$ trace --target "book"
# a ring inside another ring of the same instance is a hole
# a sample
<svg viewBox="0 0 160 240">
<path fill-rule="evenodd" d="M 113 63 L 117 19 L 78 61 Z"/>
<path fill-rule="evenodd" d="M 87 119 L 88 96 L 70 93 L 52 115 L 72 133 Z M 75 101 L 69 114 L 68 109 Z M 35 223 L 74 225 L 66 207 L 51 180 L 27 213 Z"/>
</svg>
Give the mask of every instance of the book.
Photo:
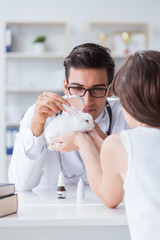
<svg viewBox="0 0 160 240">
<path fill-rule="evenodd" d="M 15 185 L 12 183 L 0 183 L 0 198 L 3 197 L 8 196 L 12 194 L 14 194 L 15 190 Z"/>
<path fill-rule="evenodd" d="M 18 209 L 18 198 L 17 194 L 14 194 L 10 195 L 6 197 L 1 197 L 0 200 L 0 217 L 6 216 L 10 214 L 16 213 Z"/>
</svg>

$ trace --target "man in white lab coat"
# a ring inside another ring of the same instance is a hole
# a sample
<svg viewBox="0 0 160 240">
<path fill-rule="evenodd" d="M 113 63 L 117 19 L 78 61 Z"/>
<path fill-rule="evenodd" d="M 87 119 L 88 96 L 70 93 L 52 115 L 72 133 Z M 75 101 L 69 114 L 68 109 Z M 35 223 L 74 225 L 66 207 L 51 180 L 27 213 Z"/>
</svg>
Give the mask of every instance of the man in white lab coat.
<svg viewBox="0 0 160 240">
<path fill-rule="evenodd" d="M 66 98 L 51 92 L 45 92 L 39 96 L 36 103 L 28 109 L 20 123 L 20 131 L 17 135 L 13 154 L 9 168 L 9 181 L 15 183 L 16 189 L 18 191 L 30 190 L 38 186 L 47 185 L 47 186 L 57 184 L 58 176 L 61 170 L 65 177 L 65 181 L 69 183 L 77 183 L 80 177 L 84 182 L 88 183 L 83 160 L 77 151 L 62 154 L 59 152 L 48 150 L 48 144 L 45 138 L 44 133 L 47 125 L 63 108 L 62 104 L 66 104 L 67 102 Z M 128 128 L 128 126 L 124 119 L 119 101 L 114 99 L 106 99 L 111 96 L 110 87 L 109 87 L 113 79 L 115 65 L 110 53 L 109 49 L 99 45 L 91 43 L 85 43 L 74 48 L 64 62 L 65 71 L 64 88 L 65 95 L 78 95 L 83 98 L 85 105 L 83 112 L 91 114 L 95 122 L 95 128 L 103 140 L 108 135 Z"/>
</svg>

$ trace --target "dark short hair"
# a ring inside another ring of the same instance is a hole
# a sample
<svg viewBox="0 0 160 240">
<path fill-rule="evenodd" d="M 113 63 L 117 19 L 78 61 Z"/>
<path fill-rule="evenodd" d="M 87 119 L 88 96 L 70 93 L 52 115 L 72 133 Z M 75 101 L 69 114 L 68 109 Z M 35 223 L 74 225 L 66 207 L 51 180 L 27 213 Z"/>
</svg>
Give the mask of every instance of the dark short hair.
<svg viewBox="0 0 160 240">
<path fill-rule="evenodd" d="M 109 84 L 112 82 L 114 74 L 114 70 L 115 66 L 114 61 L 110 55 L 110 50 L 107 48 L 97 44 L 91 43 L 86 43 L 75 47 L 66 58 L 64 61 L 65 73 L 66 80 L 68 81 L 70 69 L 71 67 L 79 69 L 83 69 L 87 68 L 90 69 L 95 68 L 99 69 L 104 68 L 106 69 L 106 73 L 108 74 L 108 78 Z"/>
<path fill-rule="evenodd" d="M 128 58 L 121 67 L 115 76 L 113 83 L 112 89 L 114 94 L 120 98 L 120 102 L 127 112 L 137 120 L 148 125 L 156 127 L 160 127 L 160 52 L 156 51 L 149 50 L 147 51 L 141 51 L 137 52 L 133 55 Z"/>
</svg>

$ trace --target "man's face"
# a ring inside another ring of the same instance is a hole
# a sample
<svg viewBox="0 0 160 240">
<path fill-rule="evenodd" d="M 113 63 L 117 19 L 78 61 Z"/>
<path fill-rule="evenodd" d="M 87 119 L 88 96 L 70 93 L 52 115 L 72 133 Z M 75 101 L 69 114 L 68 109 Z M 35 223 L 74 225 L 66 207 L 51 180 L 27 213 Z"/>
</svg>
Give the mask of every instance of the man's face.
<svg viewBox="0 0 160 240">
<path fill-rule="evenodd" d="M 94 88 L 107 88 L 108 86 L 108 79 L 106 69 L 84 69 L 86 68 L 82 69 L 71 68 L 70 70 L 68 82 L 68 86 L 71 87 L 82 87 L 87 89 Z M 83 97 L 82 97 L 84 101 L 85 105 L 83 112 L 88 113 L 92 116 L 94 120 L 99 116 L 103 109 L 105 105 L 107 94 L 104 97 L 100 98 L 96 98 L 91 96 L 88 90 Z M 67 89 L 67 82 L 65 78 L 64 83 L 64 93 L 69 96 L 70 95 Z"/>
</svg>

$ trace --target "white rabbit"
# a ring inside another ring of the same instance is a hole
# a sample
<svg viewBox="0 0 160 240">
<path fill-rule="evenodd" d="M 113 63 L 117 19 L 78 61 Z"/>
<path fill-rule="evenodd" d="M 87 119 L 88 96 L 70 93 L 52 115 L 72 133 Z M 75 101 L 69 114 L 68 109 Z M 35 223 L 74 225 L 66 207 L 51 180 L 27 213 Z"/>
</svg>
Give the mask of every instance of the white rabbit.
<svg viewBox="0 0 160 240">
<path fill-rule="evenodd" d="M 50 143 L 52 137 L 60 136 L 68 132 L 77 131 L 85 132 L 87 131 L 91 131 L 94 127 L 93 119 L 91 115 L 87 113 L 79 112 L 74 116 L 73 116 L 67 113 L 63 113 L 63 114 L 56 117 L 51 120 L 46 128 L 45 133 L 45 137 L 48 143 Z"/>
</svg>

